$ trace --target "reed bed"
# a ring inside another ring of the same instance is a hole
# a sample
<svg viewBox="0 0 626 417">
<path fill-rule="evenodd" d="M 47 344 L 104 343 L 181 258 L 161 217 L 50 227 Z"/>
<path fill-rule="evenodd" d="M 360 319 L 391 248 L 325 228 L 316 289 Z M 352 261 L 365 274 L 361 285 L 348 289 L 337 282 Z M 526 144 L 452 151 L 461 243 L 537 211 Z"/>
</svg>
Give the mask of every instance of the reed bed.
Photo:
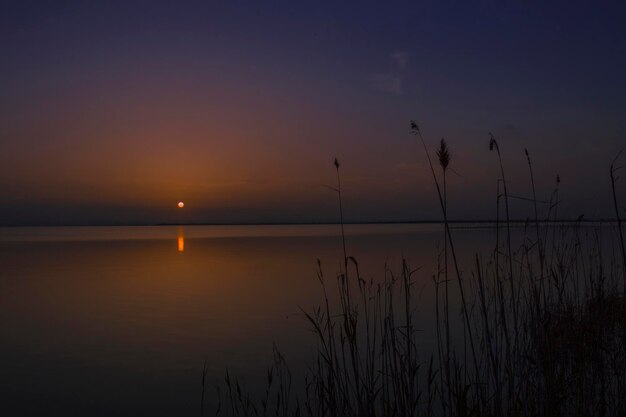
<svg viewBox="0 0 626 417">
<path fill-rule="evenodd" d="M 441 139 L 434 163 L 418 125 L 412 122 L 411 131 L 423 146 L 441 207 L 444 243 L 432 281 L 435 295 L 435 348 L 424 354 L 425 337 L 416 327 L 416 278 L 424 271 L 412 268 L 405 260 L 395 273 L 390 267 L 379 280 L 363 278 L 357 260 L 348 254 L 342 227 L 343 267 L 339 275 L 328 280 L 318 260 L 318 277 L 323 296 L 319 307 L 302 313 L 315 336 L 317 347 L 315 357 L 301 382 L 302 389 L 295 389 L 286 360 L 275 346 L 273 363 L 268 370 L 264 397 L 252 398 L 230 374 L 217 389 L 215 414 L 233 416 L 348 416 L 363 417 L 386 416 L 626 416 L 626 256 L 616 188 L 615 161 L 609 169 L 617 224 L 607 227 L 590 227 L 581 222 L 557 224 L 559 178 L 549 202 L 538 201 L 530 154 L 526 151 L 532 193 L 533 217 L 523 225 L 521 239 L 514 240 L 509 209 L 510 197 L 498 141 L 490 134 L 489 149 L 495 152 L 500 164 L 495 241 L 490 254 L 475 254 L 472 265 L 459 265 L 453 234 L 448 221 L 446 175 L 453 158 L 447 144 Z M 339 165 L 335 159 L 340 216 L 343 220 Z M 451 296 L 460 298 L 461 311 L 451 308 Z M 204 373 L 202 415 L 208 414 L 204 399 Z"/>
</svg>

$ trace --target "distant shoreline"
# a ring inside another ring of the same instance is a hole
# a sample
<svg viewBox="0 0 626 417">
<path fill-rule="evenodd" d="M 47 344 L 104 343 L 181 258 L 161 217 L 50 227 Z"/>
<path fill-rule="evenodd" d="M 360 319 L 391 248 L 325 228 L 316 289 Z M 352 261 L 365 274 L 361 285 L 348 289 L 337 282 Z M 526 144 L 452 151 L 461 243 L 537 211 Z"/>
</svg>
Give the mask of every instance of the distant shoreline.
<svg viewBox="0 0 626 417">
<path fill-rule="evenodd" d="M 64 224 L 50 225 L 42 224 L 38 225 L 10 224 L 0 224 L 0 228 L 5 228 L 14 227 L 18 228 L 39 227 L 144 227 L 167 226 L 279 226 L 340 225 L 340 222 L 249 222 L 227 223 L 123 223 L 101 224 Z M 403 220 L 401 221 L 368 221 L 344 222 L 343 225 L 395 225 L 444 224 L 443 220 Z M 553 224 L 612 224 L 618 221 L 615 219 L 599 219 L 595 220 L 587 219 L 578 220 L 568 219 L 562 219 L 558 220 L 538 220 L 540 225 Z M 452 225 L 474 224 L 483 226 L 499 223 L 501 227 L 506 225 L 506 220 L 483 220 L 450 220 L 448 223 Z M 518 219 L 511 220 L 509 224 L 516 227 L 535 224 L 535 220 L 529 219 Z"/>
</svg>

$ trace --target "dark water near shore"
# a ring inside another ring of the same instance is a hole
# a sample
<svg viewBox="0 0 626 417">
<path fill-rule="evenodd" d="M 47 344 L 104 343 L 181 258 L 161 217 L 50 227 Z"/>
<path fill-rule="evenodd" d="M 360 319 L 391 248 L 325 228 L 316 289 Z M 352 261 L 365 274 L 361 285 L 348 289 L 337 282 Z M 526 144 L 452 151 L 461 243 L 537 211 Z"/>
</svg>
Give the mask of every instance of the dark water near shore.
<svg viewBox="0 0 626 417">
<path fill-rule="evenodd" d="M 60 228 L 0 228 L 0 408 L 13 411 L 10 415 L 152 416 L 195 415 L 199 414 L 201 369 L 206 359 L 210 386 L 223 377 L 227 368 L 253 385 L 265 372 L 275 341 L 293 366 L 295 379 L 311 356 L 313 339 L 298 307 L 309 309 L 321 302 L 321 290 L 317 278 L 317 257 L 321 260 L 324 272 L 331 282 L 340 269 L 342 252 L 338 225 L 308 226 L 192 226 Z M 391 270 L 400 271 L 402 256 L 419 272 L 416 276 L 416 307 L 423 320 L 425 347 L 433 345 L 431 324 L 434 308 L 433 276 L 436 272 L 438 247 L 442 246 L 443 226 L 426 224 L 420 225 L 346 225 L 348 253 L 357 259 L 364 278 L 383 277 L 386 263 Z M 493 249 L 495 230 L 477 225 L 459 225 L 453 230 L 461 264 L 471 268 L 474 252 L 487 253 Z"/>
</svg>

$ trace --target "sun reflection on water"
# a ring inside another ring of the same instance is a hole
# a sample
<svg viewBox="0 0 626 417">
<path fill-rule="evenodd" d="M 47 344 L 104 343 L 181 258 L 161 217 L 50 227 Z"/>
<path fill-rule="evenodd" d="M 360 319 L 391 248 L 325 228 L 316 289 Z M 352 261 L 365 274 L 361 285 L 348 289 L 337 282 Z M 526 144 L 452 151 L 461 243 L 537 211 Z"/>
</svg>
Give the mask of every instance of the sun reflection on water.
<svg viewBox="0 0 626 417">
<path fill-rule="evenodd" d="M 178 252 L 182 253 L 185 249 L 184 236 L 182 227 L 179 227 L 178 232 L 177 244 L 178 246 Z"/>
</svg>

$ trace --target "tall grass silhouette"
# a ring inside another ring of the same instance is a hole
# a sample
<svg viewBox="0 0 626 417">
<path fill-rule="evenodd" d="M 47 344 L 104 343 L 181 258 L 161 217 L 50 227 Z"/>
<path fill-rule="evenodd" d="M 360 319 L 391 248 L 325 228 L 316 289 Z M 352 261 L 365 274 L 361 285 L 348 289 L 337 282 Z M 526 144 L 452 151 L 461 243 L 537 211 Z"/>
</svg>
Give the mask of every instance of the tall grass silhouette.
<svg viewBox="0 0 626 417">
<path fill-rule="evenodd" d="M 274 362 L 268 371 L 264 398 L 254 400 L 229 374 L 219 390 L 216 415 L 245 416 L 497 416 L 626 416 L 626 255 L 616 187 L 616 161 L 609 167 L 616 221 L 608 228 L 583 226 L 581 221 L 555 224 L 560 178 L 549 202 L 538 200 L 530 153 L 525 150 L 531 185 L 534 220 L 521 226 L 521 237 L 515 241 L 509 207 L 509 192 L 500 145 L 490 133 L 489 149 L 496 152 L 499 162 L 495 243 L 489 255 L 474 254 L 472 265 L 465 265 L 462 273 L 448 216 L 447 174 L 451 161 L 451 152 L 443 138 L 435 151 L 441 172 L 438 177 L 428 146 L 416 122 L 411 122 L 410 132 L 419 142 L 427 160 L 442 212 L 444 246 L 434 281 L 436 346 L 432 352 L 424 354 L 422 346 L 427 344 L 415 327 L 415 279 L 420 270 L 411 268 L 405 259 L 397 272 L 388 267 L 380 280 L 363 278 L 357 260 L 346 252 L 339 163 L 335 158 L 344 268 L 335 279 L 328 280 L 318 259 L 318 277 L 323 296 L 318 308 L 301 311 L 315 336 L 316 354 L 302 381 L 303 387 L 296 392 L 285 359 L 275 347 Z M 454 287 L 449 286 L 449 261 L 462 307 L 456 316 L 449 305 Z M 463 336 L 460 342 L 451 336 L 451 322 L 459 322 Z M 504 198 L 505 218 L 502 226 L 499 213 L 500 199 Z M 546 221 L 541 221 L 539 205 L 547 204 Z M 608 247 L 602 233 L 616 231 Z"/>
</svg>

